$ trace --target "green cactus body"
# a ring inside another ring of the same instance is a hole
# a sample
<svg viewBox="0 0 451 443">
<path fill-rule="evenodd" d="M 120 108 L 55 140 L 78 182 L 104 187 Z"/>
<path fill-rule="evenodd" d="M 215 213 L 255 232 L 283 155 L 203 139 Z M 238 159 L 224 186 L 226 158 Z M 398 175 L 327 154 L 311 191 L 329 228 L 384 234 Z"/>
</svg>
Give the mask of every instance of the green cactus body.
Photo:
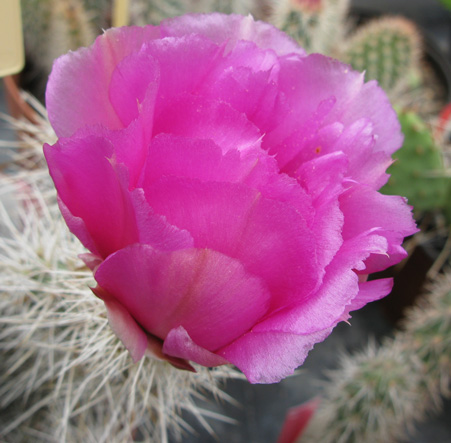
<svg viewBox="0 0 451 443">
<path fill-rule="evenodd" d="M 395 161 L 387 171 L 391 176 L 387 184 L 381 189 L 382 193 L 393 195 L 401 195 L 407 197 L 409 204 L 413 205 L 414 209 L 424 211 L 442 208 L 446 205 L 447 182 L 449 178 L 444 177 L 444 169 L 441 151 L 435 144 L 431 131 L 419 116 L 412 112 L 399 112 L 399 118 L 404 138 L 403 146 L 394 155 Z"/>
<path fill-rule="evenodd" d="M 95 33 L 90 22 L 89 15 L 84 8 L 81 0 L 22 0 L 22 12 L 25 48 L 28 60 L 34 68 L 34 75 L 41 76 L 44 84 L 41 89 L 43 90 L 55 59 L 66 52 L 91 44 L 95 37 Z"/>
<path fill-rule="evenodd" d="M 258 1 L 254 0 L 245 0 L 243 1 L 237 0 L 168 0 L 164 1 L 152 0 L 131 0 L 130 7 L 132 24 L 141 25 L 151 24 L 158 25 L 164 19 L 188 13 L 204 13 L 215 12 L 245 14 L 252 13 L 256 10 Z"/>
<path fill-rule="evenodd" d="M 409 73 L 417 67 L 419 62 L 420 46 L 419 35 L 414 25 L 409 20 L 398 17 L 374 20 L 358 28 L 357 32 L 351 37 L 347 41 L 341 56 L 344 61 L 351 64 L 353 68 L 359 71 L 366 71 L 366 80 L 375 79 L 388 92 L 399 88 L 408 81 Z"/>
<path fill-rule="evenodd" d="M 302 437 L 301 442 L 346 443 L 373 442 L 378 443 L 392 442 L 406 437 L 406 431 L 412 431 L 415 421 L 423 419 L 430 409 L 436 408 L 440 403 L 441 396 L 450 396 L 451 367 L 451 272 L 440 278 L 421 301 L 407 312 L 402 329 L 398 330 L 392 339 L 388 339 L 378 348 L 373 343 L 359 354 L 343 356 L 339 369 L 332 371 L 325 386 L 323 398 L 315 415 Z"/>
<path fill-rule="evenodd" d="M 415 348 L 415 354 L 422 364 L 424 375 L 422 379 L 423 388 L 429 392 L 435 403 L 439 402 L 440 395 L 451 395 L 451 379 L 451 274 L 448 274 L 436 283 L 430 297 L 422 300 L 417 308 L 409 311 L 403 325 L 405 331 L 399 334 L 399 340 L 403 348 L 403 352 L 407 352 L 410 348 Z"/>
<path fill-rule="evenodd" d="M 111 27 L 111 20 L 112 14 L 113 0 L 82 0 L 84 8 L 88 15 L 88 17 L 92 24 L 94 30 L 96 34 L 100 34 L 102 30 Z"/>
</svg>

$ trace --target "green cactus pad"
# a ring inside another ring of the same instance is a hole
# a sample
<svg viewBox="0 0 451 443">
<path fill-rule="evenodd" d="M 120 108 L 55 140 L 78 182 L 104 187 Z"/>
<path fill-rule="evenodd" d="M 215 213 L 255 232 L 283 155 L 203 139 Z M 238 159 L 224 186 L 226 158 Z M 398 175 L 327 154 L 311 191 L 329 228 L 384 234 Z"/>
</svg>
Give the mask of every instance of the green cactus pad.
<svg viewBox="0 0 451 443">
<path fill-rule="evenodd" d="M 446 204 L 448 179 L 444 175 L 444 168 L 440 149 L 436 145 L 430 130 L 420 117 L 413 112 L 400 112 L 398 115 L 405 139 L 402 148 L 394 154 L 395 161 L 387 171 L 391 176 L 388 182 L 380 191 L 385 194 L 405 196 L 414 209 L 424 211 L 443 208 Z"/>
</svg>

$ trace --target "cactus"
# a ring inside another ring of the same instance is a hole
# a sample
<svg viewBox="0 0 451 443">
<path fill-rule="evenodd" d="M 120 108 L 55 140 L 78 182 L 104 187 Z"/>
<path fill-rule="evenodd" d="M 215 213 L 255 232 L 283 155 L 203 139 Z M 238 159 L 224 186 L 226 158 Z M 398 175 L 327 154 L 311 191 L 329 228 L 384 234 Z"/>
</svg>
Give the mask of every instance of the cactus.
<svg viewBox="0 0 451 443">
<path fill-rule="evenodd" d="M 319 52 L 327 54 L 333 53 L 333 48 L 339 45 L 346 31 L 346 22 L 345 18 L 349 7 L 349 0 L 273 0 L 271 22 L 287 33 L 296 40 L 307 52 Z"/>
<path fill-rule="evenodd" d="M 444 169 L 441 152 L 434 141 L 431 131 L 419 116 L 413 112 L 399 112 L 398 114 L 405 140 L 402 148 L 396 152 L 394 156 L 396 160 L 388 170 L 391 176 L 388 182 L 381 191 L 386 194 L 405 196 L 415 209 L 424 211 L 442 208 L 447 204 L 446 190 L 449 179 L 444 176 Z"/>
<path fill-rule="evenodd" d="M 415 421 L 422 419 L 429 410 L 440 405 L 440 395 L 449 396 L 451 376 L 451 272 L 439 280 L 416 307 L 410 309 L 403 324 L 403 329 L 396 332 L 393 339 L 388 339 L 378 348 L 372 343 L 361 353 L 354 356 L 344 356 L 339 369 L 332 372 L 324 390 L 324 397 L 317 412 L 303 437 L 302 442 L 380 442 L 395 441 L 404 437 L 406 432 L 411 430 Z"/>
<path fill-rule="evenodd" d="M 421 389 L 427 392 L 436 405 L 440 402 L 440 395 L 451 396 L 451 390 L 451 271 L 440 278 L 430 290 L 429 297 L 421 299 L 416 307 L 408 311 L 405 319 L 402 324 L 404 331 L 399 333 L 397 338 L 404 354 L 415 350 L 415 355 L 422 364 L 422 372 Z"/>
<path fill-rule="evenodd" d="M 415 26 L 409 20 L 399 17 L 391 17 L 374 20 L 359 28 L 355 34 L 347 40 L 341 57 L 343 61 L 350 63 L 355 70 L 366 71 L 366 80 L 375 79 L 387 91 L 397 90 L 403 86 L 408 78 L 408 73 L 418 68 L 420 49 L 420 38 Z"/>
<path fill-rule="evenodd" d="M 38 89 L 43 90 L 55 58 L 72 49 L 88 45 L 94 40 L 95 34 L 89 19 L 89 15 L 85 10 L 80 0 L 22 0 L 22 13 L 25 49 L 28 61 L 32 66 L 30 76 L 39 79 L 42 84 L 38 84 Z"/>
<path fill-rule="evenodd" d="M 451 0 L 439 0 L 445 7 L 451 10 Z"/>
<path fill-rule="evenodd" d="M 92 24 L 94 32 L 97 34 L 101 34 L 103 29 L 111 28 L 111 23 L 112 11 L 114 0 L 81 0 L 85 10 Z"/>
<path fill-rule="evenodd" d="M 140 25 L 151 24 L 158 25 L 160 21 L 166 18 L 187 13 L 202 13 L 215 12 L 244 14 L 255 13 L 257 10 L 257 0 L 247 0 L 243 1 L 235 0 L 171 0 L 164 1 L 150 0 L 131 0 L 130 8 L 132 24 Z"/>
</svg>

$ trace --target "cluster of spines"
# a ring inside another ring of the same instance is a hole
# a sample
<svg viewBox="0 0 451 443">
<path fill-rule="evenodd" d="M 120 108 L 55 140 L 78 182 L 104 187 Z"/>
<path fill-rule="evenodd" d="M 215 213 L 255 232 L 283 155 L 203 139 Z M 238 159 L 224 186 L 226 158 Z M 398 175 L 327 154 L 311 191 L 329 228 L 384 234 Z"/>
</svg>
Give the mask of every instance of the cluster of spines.
<svg viewBox="0 0 451 443">
<path fill-rule="evenodd" d="M 256 0 L 194 0 L 174 0 L 160 1 L 138 0 L 131 0 L 130 6 L 131 20 L 132 24 L 142 25 L 151 24 L 158 25 L 164 19 L 188 13 L 207 13 L 214 12 L 243 14 L 244 15 L 251 13 L 258 16 L 260 3 Z"/>
<path fill-rule="evenodd" d="M 40 77 L 45 85 L 55 59 L 59 56 L 67 52 L 92 43 L 96 35 L 90 15 L 85 8 L 82 0 L 21 0 L 25 48 L 27 59 L 31 63 L 33 70 L 33 76 Z"/>
<path fill-rule="evenodd" d="M 420 36 L 413 23 L 403 17 L 388 17 L 374 20 L 358 28 L 354 35 L 347 39 L 341 58 L 346 62 L 350 63 L 353 68 L 359 71 L 365 71 L 367 80 L 375 79 L 386 91 L 399 90 L 408 80 L 410 71 L 418 68 L 420 49 Z"/>
<path fill-rule="evenodd" d="M 271 22 L 293 38 L 309 53 L 318 52 L 329 54 L 333 53 L 335 47 L 339 46 L 343 38 L 347 28 L 346 19 L 349 7 L 349 0 L 272 0 L 272 7 Z"/>
<path fill-rule="evenodd" d="M 318 410 L 301 441 L 305 442 L 314 441 L 344 443 L 368 441 L 375 442 L 395 441 L 406 437 L 407 433 L 413 432 L 415 422 L 424 418 L 427 411 L 436 408 L 440 403 L 441 396 L 450 396 L 451 363 L 451 273 L 447 273 L 435 284 L 416 307 L 410 309 L 407 313 L 401 329 L 379 346 L 371 344 L 360 354 L 343 357 L 339 368 L 331 372 L 324 390 L 324 396 Z"/>
</svg>

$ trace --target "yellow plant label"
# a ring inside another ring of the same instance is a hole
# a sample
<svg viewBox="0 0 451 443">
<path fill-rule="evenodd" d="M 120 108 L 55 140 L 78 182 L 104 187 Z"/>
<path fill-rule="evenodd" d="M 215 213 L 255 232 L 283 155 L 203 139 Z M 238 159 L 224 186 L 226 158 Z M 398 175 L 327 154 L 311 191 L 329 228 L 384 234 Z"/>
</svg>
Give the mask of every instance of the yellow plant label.
<svg viewBox="0 0 451 443">
<path fill-rule="evenodd" d="M 0 0 L 0 77 L 17 73 L 21 71 L 24 65 L 24 52 L 22 26 L 20 7 L 20 0 Z"/>
<path fill-rule="evenodd" d="M 114 0 L 113 4 L 112 23 L 113 27 L 117 27 L 126 26 L 129 24 L 129 0 Z"/>
</svg>

